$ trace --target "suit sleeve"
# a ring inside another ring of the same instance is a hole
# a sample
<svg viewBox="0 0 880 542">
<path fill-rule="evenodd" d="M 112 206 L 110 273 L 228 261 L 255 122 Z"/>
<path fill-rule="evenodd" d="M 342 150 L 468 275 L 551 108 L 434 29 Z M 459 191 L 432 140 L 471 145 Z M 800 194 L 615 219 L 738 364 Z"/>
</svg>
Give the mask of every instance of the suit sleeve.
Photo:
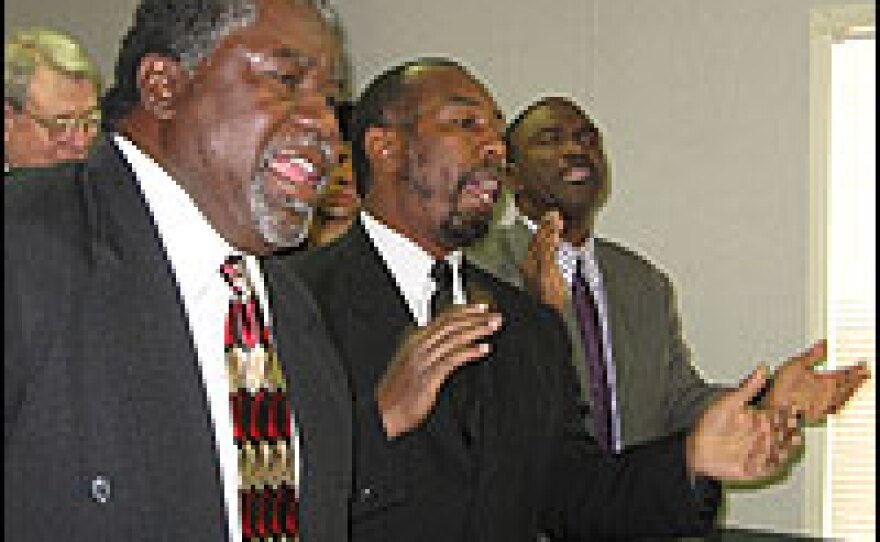
<svg viewBox="0 0 880 542">
<path fill-rule="evenodd" d="M 700 535 L 711 529 L 720 499 L 720 488 L 714 481 L 698 480 L 696 487 L 687 473 L 685 451 L 685 434 L 681 433 L 628 449 L 618 457 L 605 454 L 586 433 L 577 404 L 577 380 L 568 360 L 569 353 L 557 348 L 547 366 L 557 377 L 547 380 L 556 386 L 555 395 L 560 398 L 558 430 L 548 462 L 542 523 L 545 531 L 552 536 L 568 540 L 586 540 L 605 537 L 619 537 Z M 558 336 L 550 344 L 568 345 L 568 339 L 560 322 L 551 332 Z"/>
<path fill-rule="evenodd" d="M 665 334 L 668 350 L 667 365 L 668 377 L 667 404 L 668 428 L 670 433 L 690 429 L 696 422 L 702 413 L 726 388 L 708 383 L 699 372 L 692 362 L 689 348 L 685 342 L 682 331 L 681 321 L 673 288 L 666 277 L 664 277 L 663 299 Z"/>
<path fill-rule="evenodd" d="M 24 356 L 21 291 L 15 282 L 16 274 L 11 271 L 8 254 L 5 261 L 6 269 L 4 276 L 4 442 L 9 442 L 13 426 L 24 391 L 25 372 L 27 368 L 27 361 Z"/>
</svg>

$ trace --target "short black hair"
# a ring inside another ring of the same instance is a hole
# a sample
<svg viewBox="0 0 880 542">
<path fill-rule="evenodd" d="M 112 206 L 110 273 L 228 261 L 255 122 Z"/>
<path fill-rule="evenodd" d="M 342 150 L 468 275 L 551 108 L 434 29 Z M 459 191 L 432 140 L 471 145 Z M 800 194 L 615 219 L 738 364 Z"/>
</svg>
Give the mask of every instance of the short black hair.
<svg viewBox="0 0 880 542">
<path fill-rule="evenodd" d="M 592 123 L 592 121 L 589 116 L 583 108 L 570 98 L 562 96 L 547 96 L 541 98 L 525 107 L 508 125 L 505 131 L 504 140 L 507 151 L 508 162 L 515 163 L 518 161 L 520 149 L 513 144 L 514 137 L 523 122 L 536 110 L 542 107 L 555 103 L 564 104 L 585 117 Z"/>
<path fill-rule="evenodd" d="M 371 127 L 387 126 L 390 121 L 389 114 L 393 109 L 402 106 L 410 96 L 408 92 L 410 77 L 417 69 L 431 67 L 449 67 L 459 69 L 467 73 L 471 73 L 458 62 L 452 59 L 440 57 L 426 57 L 407 62 L 388 69 L 372 80 L 362 93 L 356 103 L 354 111 L 351 136 L 353 161 L 358 192 L 362 198 L 366 196 L 370 187 L 370 167 L 365 146 L 365 134 Z"/>
<path fill-rule="evenodd" d="M 132 24 L 122 42 L 116 64 L 114 85 L 102 96 L 102 108 L 105 128 L 112 130 L 118 120 L 126 116 L 140 99 L 137 73 L 142 59 L 149 54 L 156 54 L 180 61 L 186 69 L 191 69 L 202 59 L 211 53 L 219 40 L 226 36 L 232 29 L 251 24 L 257 17 L 257 0 L 141 0 L 135 12 Z"/>
</svg>

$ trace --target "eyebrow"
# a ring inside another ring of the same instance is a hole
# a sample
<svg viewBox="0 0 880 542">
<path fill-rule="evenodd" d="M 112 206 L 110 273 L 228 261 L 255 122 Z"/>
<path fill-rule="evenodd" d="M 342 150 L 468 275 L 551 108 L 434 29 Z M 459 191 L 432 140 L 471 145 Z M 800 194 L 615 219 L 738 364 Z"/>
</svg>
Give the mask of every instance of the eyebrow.
<svg viewBox="0 0 880 542">
<path fill-rule="evenodd" d="M 563 131 L 562 127 L 557 125 L 552 126 L 548 126 L 539 128 L 535 133 L 535 136 L 547 135 L 548 134 L 553 135 L 557 135 L 562 133 Z"/>
<path fill-rule="evenodd" d="M 447 98 L 445 105 L 473 107 L 479 107 L 482 103 L 474 98 L 458 95 L 454 95 Z M 494 116 L 499 120 L 504 120 L 503 113 L 497 108 L 493 110 Z"/>
<path fill-rule="evenodd" d="M 292 61 L 305 68 L 312 68 L 319 62 L 313 57 L 305 53 L 300 50 L 288 47 L 280 47 L 271 50 L 267 56 L 279 59 Z M 341 64 L 337 63 L 337 69 L 335 69 L 330 80 L 334 94 L 342 94 L 344 83 L 344 76 L 340 73 L 335 73 L 342 71 Z"/>
<path fill-rule="evenodd" d="M 314 58 L 306 54 L 299 50 L 288 47 L 279 47 L 281 48 L 272 49 L 269 54 L 273 57 L 283 59 L 292 60 L 300 64 L 313 65 L 317 62 Z"/>
</svg>

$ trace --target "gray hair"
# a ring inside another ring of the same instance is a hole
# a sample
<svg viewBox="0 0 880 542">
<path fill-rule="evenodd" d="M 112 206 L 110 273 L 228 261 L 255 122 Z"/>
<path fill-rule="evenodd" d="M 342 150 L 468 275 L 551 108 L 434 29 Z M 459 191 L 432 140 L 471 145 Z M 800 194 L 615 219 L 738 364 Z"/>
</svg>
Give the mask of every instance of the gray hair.
<svg viewBox="0 0 880 542">
<path fill-rule="evenodd" d="M 114 85 L 101 100 L 106 127 L 113 128 L 116 121 L 128 114 L 133 106 L 139 101 L 139 90 L 137 86 L 137 71 L 143 57 L 149 54 L 163 55 L 178 60 L 185 69 L 190 71 L 211 54 L 222 39 L 237 29 L 251 25 L 258 18 L 257 0 L 141 0 L 135 14 L 133 23 L 123 39 L 116 65 Z M 332 23 L 336 18 L 334 10 L 322 0 L 300 0 L 316 7 L 321 16 Z"/>
<path fill-rule="evenodd" d="M 4 87 L 5 99 L 13 105 L 17 110 L 21 110 L 26 102 L 30 83 L 37 66 L 43 66 L 67 77 L 89 80 L 94 86 L 96 94 L 100 94 L 102 84 L 100 72 L 83 47 L 69 35 L 53 29 L 36 27 L 18 30 L 4 44 Z"/>
</svg>

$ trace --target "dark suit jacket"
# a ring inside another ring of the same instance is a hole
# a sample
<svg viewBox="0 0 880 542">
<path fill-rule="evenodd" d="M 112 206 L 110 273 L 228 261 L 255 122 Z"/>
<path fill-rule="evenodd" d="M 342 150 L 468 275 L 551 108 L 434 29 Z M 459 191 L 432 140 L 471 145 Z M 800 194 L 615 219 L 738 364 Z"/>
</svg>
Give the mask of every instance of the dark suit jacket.
<svg viewBox="0 0 880 542">
<path fill-rule="evenodd" d="M 682 337 L 680 320 L 673 289 L 667 276 L 643 257 L 611 241 L 595 238 L 595 255 L 602 273 L 608 307 L 608 314 L 616 378 L 616 388 L 624 446 L 642 443 L 692 426 L 706 407 L 724 389 L 706 382 L 691 362 L 689 350 Z M 524 284 L 517 264 L 525 259 L 532 234 L 520 220 L 509 227 L 497 226 L 477 245 L 468 251 L 468 257 L 479 266 L 500 278 L 522 289 Z M 581 338 L 571 302 L 568 298 L 563 315 L 574 347 L 572 361 L 581 384 L 583 402 L 590 403 L 588 375 Z"/>
<path fill-rule="evenodd" d="M 422 427 L 391 441 L 385 438 L 374 397 L 376 386 L 403 335 L 415 325 L 403 297 L 360 223 L 334 244 L 298 256 L 297 269 L 318 300 L 349 375 L 355 398 L 355 493 L 352 504 L 353 541 L 534 541 L 541 527 L 569 540 L 592 539 L 614 532 L 626 536 L 652 531 L 674 533 L 697 530 L 709 525 L 713 509 L 701 507 L 686 477 L 681 435 L 635 450 L 616 460 L 604 456 L 585 434 L 576 399 L 576 381 L 568 362 L 570 355 L 566 331 L 556 315 L 520 292 L 467 265 L 464 276 L 469 296 L 489 299 L 504 316 L 503 327 L 494 337 L 491 355 L 464 370 L 476 371 L 480 407 L 477 434 L 470 449 L 464 448 L 449 411 L 449 383 L 441 389 L 438 404 Z"/>
<path fill-rule="evenodd" d="M 5 183 L 5 225 L 4 488 L 4 539 L 22 541 L 75 540 L 178 540 L 214 542 L 227 539 L 227 521 L 207 397 L 175 279 L 132 173 L 112 143 L 104 140 L 86 163 L 18 173 Z M 296 278 L 276 272 L 272 261 L 264 268 L 272 305 L 278 351 L 290 384 L 290 399 L 302 435 L 302 527 L 303 541 L 347 541 L 347 499 L 350 489 L 351 406 L 346 382 L 313 301 Z M 105 503 L 95 498 L 94 480 L 104 479 Z"/>
</svg>

